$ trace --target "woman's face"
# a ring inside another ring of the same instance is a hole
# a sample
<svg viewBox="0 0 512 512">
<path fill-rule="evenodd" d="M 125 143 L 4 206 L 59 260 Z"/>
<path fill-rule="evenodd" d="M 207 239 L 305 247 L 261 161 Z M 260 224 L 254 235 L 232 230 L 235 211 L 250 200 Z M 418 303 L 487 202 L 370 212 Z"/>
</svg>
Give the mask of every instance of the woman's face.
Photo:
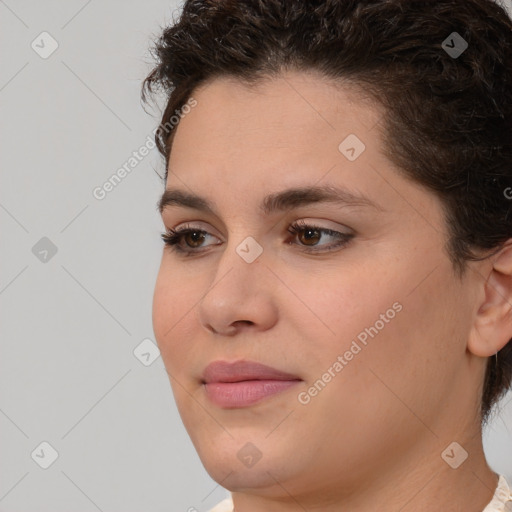
<svg viewBox="0 0 512 512">
<path fill-rule="evenodd" d="M 292 72 L 252 89 L 230 78 L 217 79 L 193 93 L 197 105 L 181 119 L 173 144 L 166 190 L 196 195 L 211 205 L 211 211 L 168 197 L 161 214 L 166 229 L 190 228 L 207 232 L 183 235 L 177 245 L 189 254 L 168 246 L 164 249 L 154 295 L 153 322 L 155 333 L 183 422 L 208 473 L 229 490 L 300 496 L 323 488 L 325 498 L 383 471 L 397 474 L 419 457 L 431 457 L 434 465 L 446 466 L 440 454 L 458 436 L 468 410 L 473 412 L 484 366 L 468 353 L 466 345 L 475 302 L 474 278 L 457 279 L 444 248 L 447 234 L 440 203 L 434 195 L 401 176 L 382 152 L 382 111 L 348 88 L 335 88 L 318 75 Z M 226 384 L 226 374 L 210 375 L 205 386 L 205 367 L 214 362 L 253 361 L 291 375 L 286 383 L 266 374 L 267 383 L 256 382 L 257 375 L 246 375 L 246 384 Z M 336 191 L 338 200 L 321 200 L 327 186 Z M 286 192 L 298 188 L 307 194 Z M 297 222 L 298 233 L 288 231 Z"/>
</svg>

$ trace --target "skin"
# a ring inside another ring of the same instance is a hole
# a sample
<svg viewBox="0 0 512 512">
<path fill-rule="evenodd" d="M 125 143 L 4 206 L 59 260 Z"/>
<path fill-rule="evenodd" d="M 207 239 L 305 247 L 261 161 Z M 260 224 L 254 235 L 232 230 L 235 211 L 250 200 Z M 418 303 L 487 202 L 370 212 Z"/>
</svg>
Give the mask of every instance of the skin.
<svg viewBox="0 0 512 512">
<path fill-rule="evenodd" d="M 191 225 L 208 232 L 197 254 L 184 258 L 165 246 L 154 292 L 153 326 L 182 420 L 210 477 L 232 492 L 236 512 L 340 511 L 371 512 L 378 505 L 380 512 L 449 510 L 481 512 L 492 497 L 498 477 L 487 465 L 482 448 L 479 408 L 486 361 L 512 337 L 512 251 L 509 246 L 493 257 L 471 265 L 462 279 L 458 277 L 444 248 L 448 233 L 438 197 L 403 176 L 382 151 L 382 110 L 350 85 L 335 85 L 313 72 L 289 72 L 251 87 L 229 77 L 217 78 L 193 92 L 198 105 L 180 121 L 173 144 L 166 187 L 196 193 L 215 203 L 215 215 L 175 205 L 165 207 L 161 215 L 166 229 Z M 301 377 L 303 383 L 247 408 L 223 409 L 208 401 L 200 378 L 205 367 L 214 360 L 254 360 Z M 257 208 L 264 196 L 290 187 L 332 184 L 366 196 L 378 206 L 313 204 L 264 215 Z M 350 348 L 352 341 L 397 302 L 403 307 L 306 406 L 298 402 L 297 393 L 306 391 Z M 346 246 L 326 252 L 337 241 L 325 233 L 309 244 L 305 236 L 288 234 L 287 227 L 296 220 L 314 221 L 319 226 L 356 234 Z M 348 134 L 355 134 L 367 147 L 354 162 L 349 161 L 337 148 Z M 263 247 L 263 253 L 252 263 L 245 262 L 235 248 L 250 235 Z M 468 453 L 468 458 L 455 470 L 440 455 L 454 440 Z M 236 454 L 249 441 L 263 456 L 253 467 L 244 466 Z M 315 245 L 324 251 L 312 255 L 303 249 Z M 189 236 L 180 245 L 193 244 Z"/>
</svg>

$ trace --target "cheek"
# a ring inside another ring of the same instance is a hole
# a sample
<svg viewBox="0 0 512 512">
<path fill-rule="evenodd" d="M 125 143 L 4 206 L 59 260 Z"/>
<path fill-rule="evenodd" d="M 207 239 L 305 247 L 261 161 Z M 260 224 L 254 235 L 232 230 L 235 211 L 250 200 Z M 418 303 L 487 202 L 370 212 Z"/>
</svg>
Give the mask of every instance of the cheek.
<svg viewBox="0 0 512 512">
<path fill-rule="evenodd" d="M 179 277 L 179 273 L 170 271 L 168 266 L 163 262 L 156 281 L 153 297 L 152 314 L 153 328 L 157 343 L 166 367 L 177 366 L 181 360 L 182 354 L 186 354 L 193 342 L 193 337 L 187 334 L 186 329 L 193 315 L 194 296 L 190 292 L 190 283 Z"/>
<path fill-rule="evenodd" d="M 161 351 L 166 331 L 173 325 L 169 323 L 169 318 L 172 314 L 173 293 L 171 292 L 171 288 L 166 284 L 163 276 L 162 265 L 161 267 L 156 282 L 153 294 L 152 313 L 152 317 L 153 329 Z"/>
<path fill-rule="evenodd" d="M 376 325 L 379 332 L 386 330 L 388 325 L 398 313 L 393 306 L 401 297 L 395 288 L 386 283 L 377 281 L 378 273 L 368 272 L 366 268 L 359 271 L 336 268 L 331 271 L 307 277 L 288 274 L 288 281 L 295 294 L 289 295 L 287 316 L 290 324 L 299 332 L 303 334 L 303 344 L 300 348 L 321 356 L 324 364 L 334 356 L 340 354 L 349 349 L 352 341 L 358 337 L 363 341 L 370 335 L 365 331 Z M 386 323 L 379 316 L 385 313 Z"/>
<path fill-rule="evenodd" d="M 153 298 L 153 309 L 152 313 L 154 334 L 167 372 L 171 378 L 171 384 L 178 405 L 190 402 L 188 392 L 195 392 L 197 383 L 195 380 L 202 368 L 198 366 L 198 361 L 204 361 L 206 356 L 214 347 L 205 329 L 201 324 L 200 309 L 201 300 L 211 286 L 211 280 L 210 276 L 214 275 L 214 269 L 198 268 L 197 264 L 191 263 L 180 263 L 173 259 L 167 259 L 164 255 L 155 286 Z"/>
<path fill-rule="evenodd" d="M 435 383 L 439 353 L 433 344 L 428 345 L 429 334 L 438 327 L 431 325 L 441 305 L 427 312 L 423 305 L 429 296 L 410 294 L 411 285 L 397 276 L 393 281 L 374 281 L 367 289 L 345 281 L 346 288 L 331 283 L 329 290 L 310 298 L 323 307 L 324 318 L 336 335 L 314 337 L 314 330 L 309 330 L 312 347 L 305 346 L 301 359 L 308 362 L 307 380 L 300 403 L 304 405 L 304 425 L 297 427 L 307 429 L 307 423 L 322 423 L 316 427 L 324 430 L 324 436 L 341 436 L 340 442 L 348 436 L 354 443 L 363 442 L 376 449 L 368 439 L 380 437 L 375 432 L 376 423 L 382 436 L 392 438 L 397 432 L 402 436 L 402 425 L 408 425 L 415 432 L 415 419 L 408 407 L 422 417 L 426 407 L 428 415 L 437 402 L 436 395 L 442 392 L 445 383 Z"/>
<path fill-rule="evenodd" d="M 400 266 L 391 276 L 389 264 L 385 273 L 374 267 L 370 270 L 361 268 L 357 271 L 337 270 L 321 277 L 296 280 L 294 291 L 304 304 L 295 300 L 295 309 L 287 311 L 293 318 L 292 325 L 301 336 L 300 351 L 296 354 L 300 361 L 307 362 L 305 374 L 309 385 L 322 378 L 328 372 L 345 375 L 346 379 L 330 379 L 338 382 L 328 387 L 340 386 L 340 396 L 348 400 L 359 397 L 364 389 L 371 389 L 377 378 L 368 370 L 373 369 L 376 374 L 391 382 L 396 389 L 402 389 L 404 380 L 425 382 L 432 379 L 433 366 L 426 361 L 439 362 L 439 348 L 448 335 L 450 300 L 438 292 L 442 287 L 433 280 L 425 286 L 412 291 L 423 276 L 413 269 Z"/>
<path fill-rule="evenodd" d="M 368 305 L 359 307 L 360 313 L 352 308 L 352 313 L 361 320 L 355 323 L 343 313 L 338 322 L 339 329 L 343 329 L 343 319 L 351 330 L 348 337 L 340 336 L 340 344 L 351 359 L 341 372 L 343 378 L 337 379 L 328 397 L 346 408 L 351 403 L 355 414 L 368 418 L 381 409 L 383 419 L 388 408 L 396 409 L 396 414 L 404 420 L 413 412 L 425 419 L 431 417 L 452 384 L 457 363 L 464 351 L 464 338 L 459 330 L 462 305 L 456 303 L 456 291 L 449 279 L 448 269 L 439 268 L 438 273 L 417 287 L 422 277 L 411 274 L 406 278 L 397 274 L 391 282 L 377 281 L 372 286 L 373 296 L 367 295 Z M 350 348 L 353 341 L 361 348 Z M 334 350 L 333 355 L 341 351 Z"/>
</svg>

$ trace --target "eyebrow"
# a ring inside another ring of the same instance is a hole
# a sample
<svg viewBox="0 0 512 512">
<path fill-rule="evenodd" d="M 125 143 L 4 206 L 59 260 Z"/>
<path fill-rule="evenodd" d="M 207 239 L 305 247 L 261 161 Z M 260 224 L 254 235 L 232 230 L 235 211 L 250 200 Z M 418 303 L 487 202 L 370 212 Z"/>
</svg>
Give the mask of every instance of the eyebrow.
<svg viewBox="0 0 512 512">
<path fill-rule="evenodd" d="M 340 206 L 368 206 L 383 212 L 382 207 L 371 200 L 363 194 L 355 194 L 345 189 L 330 185 L 321 186 L 306 186 L 287 189 L 280 192 L 270 194 L 264 197 L 260 205 L 260 210 L 266 215 L 279 211 L 283 211 L 308 205 L 320 203 L 332 203 Z M 162 215 L 164 209 L 169 206 L 177 206 L 195 209 L 202 212 L 216 215 L 216 206 L 204 197 L 178 189 L 166 189 L 162 195 L 157 205 L 159 211 Z"/>
</svg>

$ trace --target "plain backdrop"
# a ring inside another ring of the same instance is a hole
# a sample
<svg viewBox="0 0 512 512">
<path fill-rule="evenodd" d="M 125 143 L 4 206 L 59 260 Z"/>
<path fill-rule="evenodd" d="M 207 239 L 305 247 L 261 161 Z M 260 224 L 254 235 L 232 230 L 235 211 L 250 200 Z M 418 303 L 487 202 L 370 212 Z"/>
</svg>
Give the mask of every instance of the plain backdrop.
<svg viewBox="0 0 512 512">
<path fill-rule="evenodd" d="M 161 255 L 161 222 L 155 207 L 162 188 L 163 163 L 155 148 L 134 165 L 133 152 L 146 144 L 159 120 L 158 109 L 145 113 L 139 100 L 141 82 L 150 68 L 149 44 L 171 20 L 178 2 L 158 0 L 140 2 L 83 0 L 0 0 L 1 65 L 0 69 L 1 167 L 0 208 L 1 244 L 0 289 L 1 354 L 0 367 L 0 510 L 7 512 L 116 512 L 205 511 L 224 498 L 227 492 L 206 474 L 181 422 L 161 359 L 155 349 L 151 318 L 152 295 Z M 485 433 L 485 450 L 492 468 L 512 479 L 512 393 L 501 402 L 502 411 Z M 131 171 L 100 200 L 93 194 L 123 165 Z"/>
</svg>

